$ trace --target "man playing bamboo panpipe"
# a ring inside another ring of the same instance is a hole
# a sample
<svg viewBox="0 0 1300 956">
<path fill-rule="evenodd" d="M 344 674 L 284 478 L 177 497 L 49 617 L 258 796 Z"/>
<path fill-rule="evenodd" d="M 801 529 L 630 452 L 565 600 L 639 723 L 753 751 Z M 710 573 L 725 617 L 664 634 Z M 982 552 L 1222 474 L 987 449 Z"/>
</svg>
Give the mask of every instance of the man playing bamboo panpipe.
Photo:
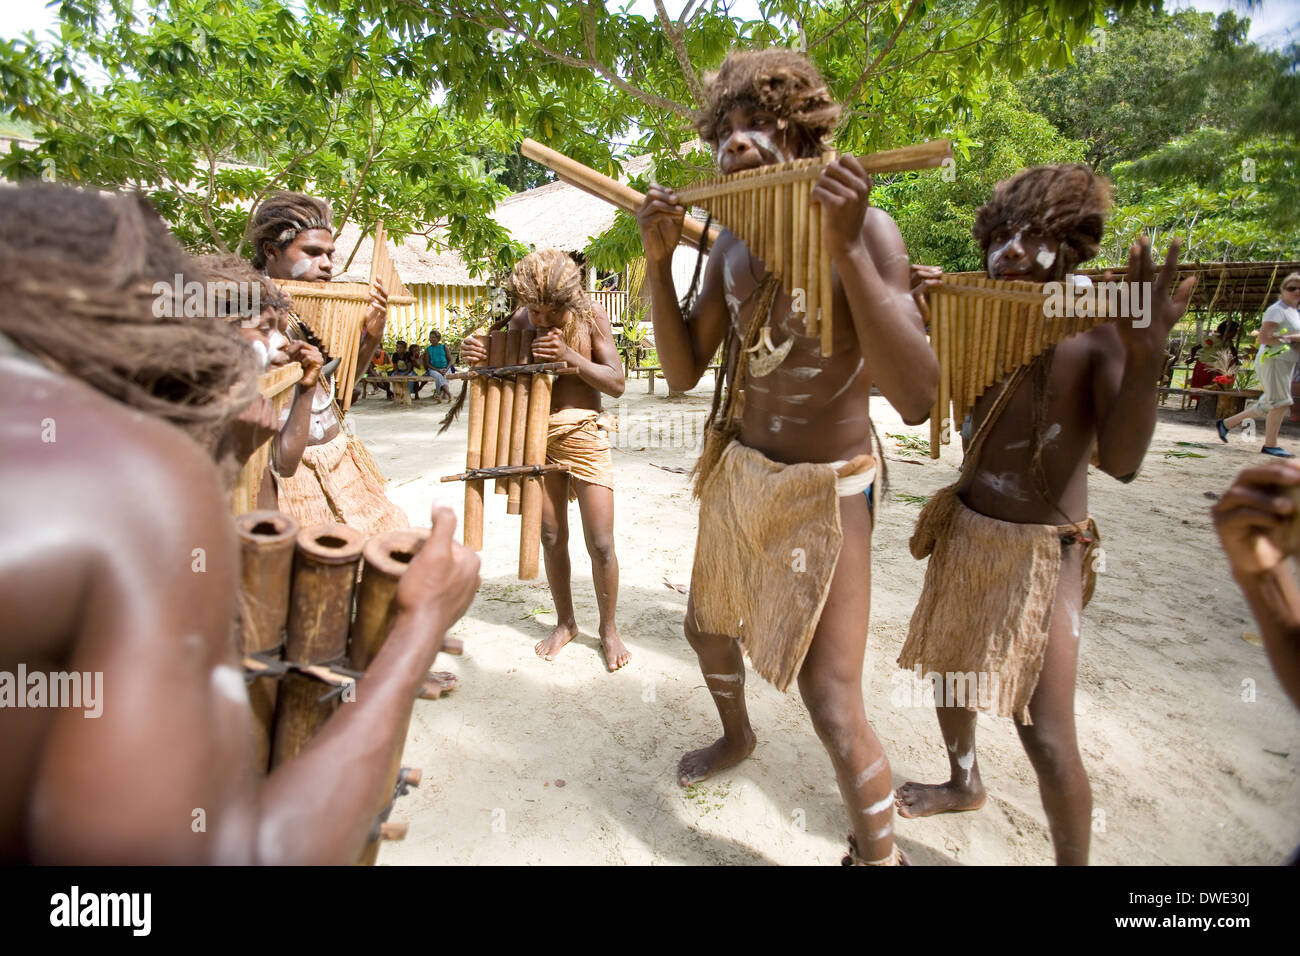
<svg viewBox="0 0 1300 956">
<path fill-rule="evenodd" d="M 356 693 L 300 756 L 261 777 L 249 747 L 252 713 L 231 630 L 237 615 L 238 553 L 227 500 L 236 471 L 213 466 L 256 390 L 257 359 L 235 329 L 211 316 L 154 315 L 153 282 L 209 281 L 143 200 L 36 183 L 0 190 L 0 371 L 9 385 L 0 399 L 0 603 L 6 618 L 0 641 L 0 672 L 28 671 L 27 706 L 19 709 L 0 691 L 0 860 L 76 864 L 233 863 L 353 863 L 392 792 L 389 768 L 418 691 L 451 625 L 466 611 L 477 585 L 478 558 L 454 541 L 454 513 L 435 509 L 431 536 L 399 583 L 397 621 L 356 687 Z M 80 706 L 34 706 L 30 689 L 36 671 L 82 677 Z"/>
<path fill-rule="evenodd" d="M 368 533 L 409 527 L 404 513 L 384 495 L 385 480 L 361 442 L 347 430 L 327 385 L 319 382 L 314 394 L 308 441 L 301 466 L 292 476 L 280 475 L 279 509 L 295 516 L 304 526 L 336 520 Z M 279 193 L 265 200 L 250 220 L 248 234 L 254 250 L 253 266 L 273 278 L 325 283 L 331 278 L 334 247 L 331 209 L 325 201 L 297 193 Z M 366 370 L 382 339 L 386 318 L 386 296 L 381 283 L 376 279 L 370 307 L 366 314 L 356 368 Z M 315 339 L 301 322 L 292 323 L 290 338 Z M 337 391 L 341 396 L 353 387 L 350 381 Z"/>
<path fill-rule="evenodd" d="M 909 424 L 924 421 L 935 396 L 937 365 L 908 289 L 908 256 L 897 227 L 888 215 L 870 204 L 871 180 L 853 156 L 830 163 L 810 193 L 825 220 L 821 235 L 833 262 L 831 354 L 823 357 L 821 337 L 808 334 L 807 318 L 746 246 L 725 230 L 714 245 L 698 297 L 683 314 L 675 298 L 669 263 L 686 213 L 671 191 L 652 185 L 639 215 L 651 289 L 656 342 L 668 387 L 684 391 L 694 386 L 722 344 L 732 387 L 725 403 L 715 392 L 714 411 L 697 471 L 700 523 L 685 629 L 723 723 L 723 738 L 680 759 L 680 784 L 694 784 L 746 758 L 756 746 L 744 703 L 744 646 L 758 672 L 784 690 L 795 677 L 830 758 L 852 821 L 849 862 L 889 864 L 903 861 L 892 837 L 893 788 L 887 759 L 865 716 L 861 673 L 868 629 L 874 462 L 868 404 L 873 381 Z M 714 146 L 723 174 L 821 154 L 840 112 L 813 65 L 800 55 L 774 49 L 730 54 L 710 83 L 708 104 L 696 122 L 702 138 Z M 744 388 L 743 412 L 738 411 L 738 388 Z"/>
<path fill-rule="evenodd" d="M 547 580 L 556 606 L 557 624 L 551 635 L 535 646 L 537 655 L 551 661 L 579 632 L 571 596 L 571 568 L 568 550 L 568 503 L 577 500 L 592 568 L 600 620 L 598 632 L 608 670 L 614 671 L 627 664 L 631 656 L 619 636 L 615 620 L 618 586 L 618 568 L 613 535 L 614 504 L 612 460 L 609 440 L 596 428 L 603 395 L 622 396 L 626 380 L 607 314 L 582 290 L 581 271 L 571 257 L 556 248 L 533 251 L 515 266 L 510 287 L 521 306 L 510 319 L 510 330 L 536 329 L 531 359 L 539 363 L 564 362 L 578 369 L 577 375 L 558 376 L 553 387 L 545 461 L 567 465 L 568 471 L 545 474 L 541 537 Z M 483 339 L 476 335 L 462 341 L 461 358 L 467 364 L 481 363 L 488 357 Z"/>
<path fill-rule="evenodd" d="M 197 263 L 215 279 L 214 287 L 223 300 L 219 306 L 225 319 L 238 323 L 241 335 L 253 346 L 262 371 L 291 362 L 299 362 L 304 372 L 296 384 L 288 413 L 282 422 L 276 419 L 277 433 L 272 445 L 270 467 L 266 468 L 257 495 L 257 508 L 274 510 L 276 506 L 275 474 L 290 476 L 295 473 L 307 444 L 313 397 L 318 376 L 323 365 L 323 358 L 317 346 L 305 341 L 291 341 L 285 336 L 290 320 L 291 301 L 269 278 L 257 272 L 243 259 L 235 256 L 200 256 Z M 257 286 L 257 314 L 251 312 L 253 296 L 235 295 L 235 289 L 252 285 Z M 258 404 L 270 402 L 259 397 Z"/>
<path fill-rule="evenodd" d="M 1157 383 L 1169 330 L 1186 310 L 1194 279 L 1185 280 L 1170 297 L 1177 270 L 1177 239 L 1157 273 L 1146 236 L 1129 250 L 1128 281 L 1151 289 L 1145 316 L 1125 316 L 1066 338 L 983 393 L 975 405 L 960 480 L 932 496 L 923 509 L 910 545 L 916 559 L 930 555 L 923 590 L 898 664 L 935 676 L 939 723 L 950 761 L 950 780 L 940 785 L 905 783 L 897 792 L 900 814 L 911 817 L 978 808 L 986 801 L 975 753 L 976 710 L 1013 717 L 1039 782 L 1058 864 L 1086 864 L 1089 854 L 1091 794 L 1075 737 L 1074 694 L 1081 616 L 1101 567 L 1097 529 L 1087 510 L 1087 478 L 1091 454 L 1100 469 L 1126 483 L 1136 477 L 1156 425 Z M 1111 202 L 1110 184 L 1081 165 L 1030 168 L 999 184 L 991 200 L 977 212 L 974 230 L 990 278 L 1061 282 L 1097 253 Z M 955 678 L 970 674 L 992 691 L 957 701 Z"/>
</svg>

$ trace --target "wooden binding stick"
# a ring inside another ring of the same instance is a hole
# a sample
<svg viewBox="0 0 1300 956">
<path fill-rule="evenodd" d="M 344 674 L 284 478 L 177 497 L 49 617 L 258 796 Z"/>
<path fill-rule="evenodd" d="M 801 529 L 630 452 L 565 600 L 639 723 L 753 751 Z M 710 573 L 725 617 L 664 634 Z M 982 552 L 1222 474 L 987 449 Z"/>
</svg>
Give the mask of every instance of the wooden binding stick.
<svg viewBox="0 0 1300 956">
<path fill-rule="evenodd" d="M 558 471 L 568 471 L 570 466 L 557 463 L 510 466 L 498 466 L 486 469 L 482 468 L 460 474 L 440 477 L 440 482 L 444 483 L 456 481 L 463 481 L 479 479 L 494 479 L 499 482 L 512 478 L 535 476 Z"/>
<path fill-rule="evenodd" d="M 516 382 L 504 381 L 501 388 L 499 420 L 495 461 L 498 466 L 506 465 L 509 461 Z M 520 364 L 521 330 L 510 330 L 506 333 L 505 360 L 507 366 Z M 508 482 L 499 477 L 494 483 L 496 494 L 508 495 Z"/>
<path fill-rule="evenodd" d="M 554 375 L 578 374 L 578 369 L 563 362 L 553 363 L 536 363 L 493 367 L 487 362 L 446 376 L 449 380 L 482 378 L 487 379 L 508 375 L 533 374 L 548 372 Z M 535 335 L 534 330 L 524 330 L 522 334 L 527 335 L 531 332 Z M 398 376 L 391 376 L 384 379 L 399 378 Z"/>
<path fill-rule="evenodd" d="M 240 649 L 243 656 L 272 651 L 279 657 L 288 615 L 294 550 L 300 525 L 291 516 L 272 511 L 252 511 L 239 516 L 235 522 L 240 545 L 241 604 L 240 609 Z M 252 742 L 255 763 L 260 774 L 268 770 L 278 681 L 268 677 L 253 680 L 247 688 L 253 713 Z"/>
<path fill-rule="evenodd" d="M 514 467 L 522 465 L 532 378 L 532 374 L 520 374 L 516 376 L 514 404 L 515 412 L 512 418 L 512 423 L 508 465 Z M 507 514 L 521 514 L 522 479 L 516 477 L 507 481 L 508 493 Z M 531 359 L 531 347 L 536 332 L 532 329 L 522 330 L 519 351 L 519 361 L 525 362 Z"/>
<path fill-rule="evenodd" d="M 373 536 L 363 545 L 364 564 L 357 597 L 356 617 L 353 623 L 349 648 L 350 665 L 356 670 L 364 671 L 378 654 L 388 634 L 397 611 L 396 592 L 402 576 L 431 533 L 425 529 L 394 531 Z M 403 748 L 409 723 L 409 715 L 401 733 L 397 735 L 386 774 L 385 794 L 391 793 L 397 784 Z M 358 861 L 364 865 L 373 865 L 377 857 L 379 846 L 377 841 L 368 841 Z M 387 796 L 374 810 L 376 815 L 382 814 L 389 803 Z"/>
<path fill-rule="evenodd" d="M 499 378 L 494 377 L 488 379 L 483 419 L 482 448 L 480 458 L 480 467 L 492 467 L 496 466 L 497 442 L 500 423 L 499 419 L 503 381 Z M 505 331 L 490 332 L 488 340 L 489 367 L 499 367 L 504 365 L 507 336 Z"/>
<path fill-rule="evenodd" d="M 521 580 L 532 580 L 538 576 L 544 482 L 544 477 L 523 477 L 521 530 L 518 575 Z M 524 451 L 523 455 L 525 463 L 545 463 L 553 378 L 548 372 L 533 376 L 529 399 Z"/>
<path fill-rule="evenodd" d="M 354 587 L 364 539 L 360 532 L 341 524 L 325 524 L 302 530 L 297 537 L 285 655 L 289 661 L 310 665 L 325 665 L 344 657 L 351 622 Z M 306 675 L 287 673 L 279 689 L 271 761 L 272 769 L 297 755 L 327 720 L 337 705 L 337 698 L 321 704 L 319 684 Z"/>
<path fill-rule="evenodd" d="M 644 194 L 527 137 L 521 144 L 520 150 L 523 155 L 547 166 L 556 172 L 560 179 L 635 216 L 645 201 Z M 681 244 L 696 247 L 704 233 L 704 223 L 687 216 L 682 223 Z M 705 251 L 717 240 L 720 231 L 715 227 L 709 230 Z"/>
<path fill-rule="evenodd" d="M 474 377 L 469 380 L 469 412 L 466 463 L 466 470 L 471 471 L 480 467 L 487 379 L 482 377 Z M 465 495 L 463 541 L 466 548 L 481 552 L 483 544 L 484 486 L 482 480 L 465 482 Z"/>
</svg>

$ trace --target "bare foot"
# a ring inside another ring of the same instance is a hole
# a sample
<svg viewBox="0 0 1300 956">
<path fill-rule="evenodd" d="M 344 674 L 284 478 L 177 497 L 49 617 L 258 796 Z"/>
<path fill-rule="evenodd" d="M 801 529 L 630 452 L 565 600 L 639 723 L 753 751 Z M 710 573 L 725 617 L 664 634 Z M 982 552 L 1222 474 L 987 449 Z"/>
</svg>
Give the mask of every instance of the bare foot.
<svg viewBox="0 0 1300 956">
<path fill-rule="evenodd" d="M 535 644 L 535 651 L 537 655 L 549 661 L 553 660 L 560 650 L 576 636 L 579 631 L 575 621 L 561 623 L 556 626 L 549 637 Z"/>
<path fill-rule="evenodd" d="M 682 757 L 678 764 L 679 784 L 684 787 L 698 783 L 718 772 L 741 762 L 753 752 L 756 744 L 756 737 L 749 731 L 743 738 L 736 740 L 724 736 L 707 747 L 689 752 Z"/>
<path fill-rule="evenodd" d="M 616 630 L 607 635 L 601 634 L 600 639 L 608 671 L 613 672 L 628 664 L 630 660 L 630 653 L 622 642 Z"/>
<path fill-rule="evenodd" d="M 431 672 L 426 673 L 426 678 L 419 695 L 421 699 L 436 700 L 444 693 L 451 691 L 458 686 L 458 679 L 456 675 L 449 672 Z"/>
<path fill-rule="evenodd" d="M 970 788 L 961 787 L 950 782 L 937 785 L 908 782 L 897 789 L 896 796 L 896 805 L 900 816 L 911 818 L 928 816 L 940 813 L 979 810 L 984 804 L 987 797 L 981 783 L 976 783 Z"/>
</svg>

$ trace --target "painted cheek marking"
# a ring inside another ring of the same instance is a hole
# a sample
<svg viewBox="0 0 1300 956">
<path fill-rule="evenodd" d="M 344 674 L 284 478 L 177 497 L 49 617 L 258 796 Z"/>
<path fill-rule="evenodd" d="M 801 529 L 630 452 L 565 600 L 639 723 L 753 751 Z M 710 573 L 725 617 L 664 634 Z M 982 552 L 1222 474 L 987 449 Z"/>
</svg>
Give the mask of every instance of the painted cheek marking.
<svg viewBox="0 0 1300 956">
<path fill-rule="evenodd" d="M 299 259 L 291 268 L 291 276 L 296 279 L 300 277 L 311 268 L 311 261 L 307 259 Z"/>
<path fill-rule="evenodd" d="M 1056 259 L 1056 254 L 1043 247 L 1038 253 L 1035 261 L 1044 269 L 1050 269 Z"/>
</svg>

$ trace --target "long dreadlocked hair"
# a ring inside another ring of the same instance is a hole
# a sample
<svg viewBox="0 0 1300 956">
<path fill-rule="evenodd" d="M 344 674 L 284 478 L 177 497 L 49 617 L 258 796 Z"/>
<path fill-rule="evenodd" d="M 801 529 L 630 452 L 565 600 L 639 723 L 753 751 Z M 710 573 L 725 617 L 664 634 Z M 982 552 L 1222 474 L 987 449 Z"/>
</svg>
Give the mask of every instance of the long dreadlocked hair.
<svg viewBox="0 0 1300 956">
<path fill-rule="evenodd" d="M 1102 240 L 1105 221 L 1112 207 L 1112 191 L 1109 181 L 1082 164 L 1032 166 L 997 184 L 990 200 L 978 209 L 972 232 L 981 249 L 986 269 L 992 233 L 1001 226 L 1025 227 L 1059 243 L 1053 278 L 1059 281 L 1083 263 L 1096 256 Z M 1037 492 L 1048 502 L 1051 498 L 1044 461 L 1049 378 L 1054 356 L 1054 345 L 1036 357 L 1028 373 L 1031 382 L 1033 411 L 1030 473 Z"/>
<path fill-rule="evenodd" d="M 265 271 L 269 247 L 281 252 L 302 232 L 315 229 L 333 230 L 331 207 L 325 200 L 299 193 L 279 192 L 264 200 L 250 219 L 245 236 L 253 248 L 252 265 L 259 271 Z"/>
<path fill-rule="evenodd" d="M 562 331 L 566 344 L 578 351 L 589 351 L 597 326 L 592 301 L 583 289 L 581 270 L 577 263 L 566 253 L 559 249 L 547 248 L 530 253 L 515 265 L 508 284 L 516 299 L 523 306 L 554 306 L 568 310 L 568 317 Z"/>
<path fill-rule="evenodd" d="M 225 254 L 212 254 L 195 257 L 196 265 L 207 273 L 213 284 L 210 288 L 217 312 L 216 316 L 237 324 L 246 320 L 260 320 L 262 312 L 270 308 L 278 322 L 283 322 L 291 315 L 293 301 L 267 276 L 254 268 L 242 257 Z M 258 291 L 258 309 L 252 310 L 252 296 L 241 291 L 255 287 Z"/>
<path fill-rule="evenodd" d="M 173 284 L 201 283 L 206 290 L 210 276 L 180 248 L 149 202 L 136 195 L 105 195 L 47 183 L 27 183 L 0 191 L 0 331 L 22 347 L 123 404 L 176 424 L 212 455 L 231 424 L 256 396 L 257 358 L 235 328 L 208 315 L 170 315 Z"/>
</svg>

